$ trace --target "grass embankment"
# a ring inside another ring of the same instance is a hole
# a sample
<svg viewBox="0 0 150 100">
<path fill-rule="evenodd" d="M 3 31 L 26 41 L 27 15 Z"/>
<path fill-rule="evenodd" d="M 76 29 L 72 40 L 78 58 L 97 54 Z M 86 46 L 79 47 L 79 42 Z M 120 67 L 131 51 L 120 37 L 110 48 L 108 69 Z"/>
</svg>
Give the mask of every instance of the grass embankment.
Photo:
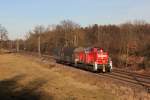
<svg viewBox="0 0 150 100">
<path fill-rule="evenodd" d="M 14 54 L 2 54 L 4 55 L 0 55 L 0 99 L 3 100 L 49 100 L 53 99 L 58 100 L 105 100 L 116 100 L 117 98 L 115 95 L 108 90 L 98 86 L 95 84 L 86 83 L 72 77 L 71 73 L 66 72 L 57 68 L 57 65 L 51 66 L 44 64 L 37 63 L 36 58 L 33 58 L 25 56 Z M 51 68 L 46 68 L 48 67 L 53 67 Z M 77 77 L 80 78 L 80 75 Z M 84 76 L 85 78 L 86 80 L 86 76 Z"/>
</svg>

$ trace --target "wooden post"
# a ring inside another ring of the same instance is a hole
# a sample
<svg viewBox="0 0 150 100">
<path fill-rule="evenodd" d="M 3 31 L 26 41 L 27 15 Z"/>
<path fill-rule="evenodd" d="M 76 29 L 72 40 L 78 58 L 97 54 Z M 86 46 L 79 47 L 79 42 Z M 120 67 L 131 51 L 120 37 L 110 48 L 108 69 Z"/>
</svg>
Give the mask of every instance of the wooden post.
<svg viewBox="0 0 150 100">
<path fill-rule="evenodd" d="M 16 49 L 18 53 L 19 51 L 19 40 L 17 38 L 16 45 Z"/>
<path fill-rule="evenodd" d="M 41 42 L 40 35 L 38 37 L 38 54 L 40 58 L 41 56 L 41 46 L 40 48 L 41 44 L 40 46 Z"/>
</svg>

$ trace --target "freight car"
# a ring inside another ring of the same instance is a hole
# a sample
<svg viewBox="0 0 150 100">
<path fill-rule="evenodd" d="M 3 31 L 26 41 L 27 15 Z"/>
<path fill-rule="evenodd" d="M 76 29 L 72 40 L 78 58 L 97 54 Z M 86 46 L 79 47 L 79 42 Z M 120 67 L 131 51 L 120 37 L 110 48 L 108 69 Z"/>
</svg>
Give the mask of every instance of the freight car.
<svg viewBox="0 0 150 100">
<path fill-rule="evenodd" d="M 110 57 L 109 56 L 108 52 L 104 52 L 104 50 L 99 48 L 94 47 L 88 48 L 81 48 L 83 47 L 76 48 L 72 47 L 68 48 L 64 47 L 66 48 L 59 48 L 56 52 L 57 56 L 56 54 L 56 61 L 60 63 L 63 63 L 73 65 L 76 67 L 80 67 L 78 66 L 80 65 L 84 66 L 85 69 L 88 69 L 93 71 L 96 72 L 102 71 L 103 72 L 111 72 L 112 68 L 112 62 Z"/>
</svg>

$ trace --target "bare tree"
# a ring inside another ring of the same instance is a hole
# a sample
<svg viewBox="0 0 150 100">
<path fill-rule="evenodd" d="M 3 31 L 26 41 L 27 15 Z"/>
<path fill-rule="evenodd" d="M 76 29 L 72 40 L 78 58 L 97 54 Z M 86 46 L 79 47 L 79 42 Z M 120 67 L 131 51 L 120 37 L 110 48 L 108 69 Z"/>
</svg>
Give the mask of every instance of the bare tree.
<svg viewBox="0 0 150 100">
<path fill-rule="evenodd" d="M 7 40 L 8 40 L 8 33 L 6 29 L 6 28 L 1 25 L 0 26 L 0 48 L 4 47 L 3 46 L 3 42 Z"/>
</svg>

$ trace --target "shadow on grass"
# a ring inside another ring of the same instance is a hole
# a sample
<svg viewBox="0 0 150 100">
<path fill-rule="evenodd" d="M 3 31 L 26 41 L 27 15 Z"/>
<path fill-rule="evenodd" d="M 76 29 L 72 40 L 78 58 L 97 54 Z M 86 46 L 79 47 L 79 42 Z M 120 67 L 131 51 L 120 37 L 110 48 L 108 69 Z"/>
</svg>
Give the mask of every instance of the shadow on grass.
<svg viewBox="0 0 150 100">
<path fill-rule="evenodd" d="M 46 83 L 45 79 L 44 81 L 41 79 L 37 79 L 33 81 L 29 82 L 29 84 L 23 87 L 19 86 L 21 87 L 18 86 L 17 81 L 21 80 L 24 76 L 25 75 L 18 75 L 20 76 L 16 76 L 10 79 L 8 79 L 0 81 L 0 100 L 41 100 L 43 98 L 48 100 L 52 100 L 53 98 L 52 96 L 44 95 L 41 91 L 37 90 L 45 83 Z"/>
</svg>

